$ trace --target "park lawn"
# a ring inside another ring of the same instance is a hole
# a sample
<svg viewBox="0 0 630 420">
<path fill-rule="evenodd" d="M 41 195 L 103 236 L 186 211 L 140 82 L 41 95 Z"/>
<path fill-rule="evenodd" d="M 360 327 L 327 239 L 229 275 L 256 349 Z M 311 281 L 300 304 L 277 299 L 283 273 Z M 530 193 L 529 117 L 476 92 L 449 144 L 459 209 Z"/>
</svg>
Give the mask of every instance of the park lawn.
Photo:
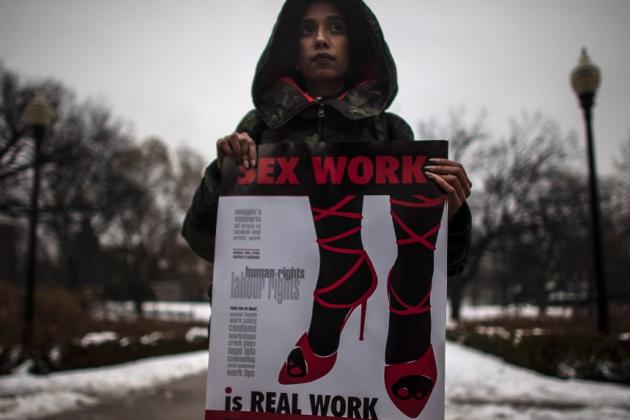
<svg viewBox="0 0 630 420">
<path fill-rule="evenodd" d="M 450 325 L 446 332 L 448 339 L 500 357 L 510 363 L 554 377 L 583 379 L 630 384 L 630 310 L 626 308 L 615 308 L 611 313 L 611 334 L 602 334 L 597 331 L 594 316 L 576 313 L 569 317 L 538 317 L 502 316 L 461 322 Z"/>
</svg>

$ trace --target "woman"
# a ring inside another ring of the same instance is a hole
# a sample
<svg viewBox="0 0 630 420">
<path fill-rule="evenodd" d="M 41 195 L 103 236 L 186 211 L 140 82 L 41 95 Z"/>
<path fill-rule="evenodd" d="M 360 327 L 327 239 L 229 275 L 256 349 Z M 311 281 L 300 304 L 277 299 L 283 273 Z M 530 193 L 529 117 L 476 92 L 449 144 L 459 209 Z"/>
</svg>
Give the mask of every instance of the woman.
<svg viewBox="0 0 630 420">
<path fill-rule="evenodd" d="M 413 140 L 413 134 L 407 123 L 396 115 L 385 112 L 397 93 L 396 68 L 375 16 L 361 0 L 289 0 L 283 6 L 270 39 L 258 63 L 251 93 L 256 107 L 247 114 L 233 133 L 217 141 L 217 159 L 207 168 L 184 223 L 183 234 L 194 250 L 208 261 L 212 262 L 220 172 L 224 159 L 229 158 L 246 167 L 256 166 L 256 145 L 281 141 L 328 142 Z M 408 416 L 415 417 L 423 410 L 436 380 L 436 368 L 430 341 L 431 324 L 429 299 L 434 248 L 445 196 L 449 204 L 448 271 L 451 276 L 461 271 L 469 242 L 471 220 L 466 200 L 470 193 L 471 184 L 462 165 L 446 159 L 437 159 L 425 168 L 427 176 L 436 183 L 434 191 L 426 196 L 390 197 L 391 209 L 399 255 L 389 274 L 388 289 L 390 300 L 389 328 L 385 356 L 385 386 L 393 403 Z M 376 274 L 361 242 L 362 196 L 324 195 L 314 190 L 309 197 L 320 251 L 320 270 L 316 286 L 310 327 L 298 341 L 280 370 L 279 381 L 284 384 L 303 383 L 313 381 L 327 374 L 334 366 L 341 332 L 346 321 L 355 308 L 361 308 L 361 340 L 367 300 L 376 288 Z M 421 220 L 414 216 L 421 206 L 426 217 Z"/>
</svg>

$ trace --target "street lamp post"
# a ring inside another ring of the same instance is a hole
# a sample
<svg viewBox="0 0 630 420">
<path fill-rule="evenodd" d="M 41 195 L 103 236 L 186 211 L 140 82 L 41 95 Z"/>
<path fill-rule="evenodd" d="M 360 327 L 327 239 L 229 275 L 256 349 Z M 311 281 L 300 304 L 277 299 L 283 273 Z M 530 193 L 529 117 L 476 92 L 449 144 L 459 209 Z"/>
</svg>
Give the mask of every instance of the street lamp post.
<svg viewBox="0 0 630 420">
<path fill-rule="evenodd" d="M 24 305 L 24 322 L 22 336 L 23 353 L 25 357 L 32 357 L 34 301 L 37 257 L 37 245 L 38 201 L 40 182 L 40 156 L 41 146 L 47 129 L 50 125 L 54 117 L 54 112 L 49 102 L 43 93 L 37 93 L 27 106 L 24 115 L 26 123 L 32 128 L 34 141 L 33 174 L 33 184 L 31 194 L 31 198 L 26 269 L 26 289 Z"/>
<path fill-rule="evenodd" d="M 585 124 L 588 154 L 590 192 L 591 200 L 592 232 L 595 279 L 597 292 L 598 314 L 598 330 L 604 334 L 609 332 L 608 303 L 604 265 L 604 260 L 599 200 L 598 185 L 596 174 L 596 168 L 592 124 L 592 108 L 594 104 L 595 95 L 600 82 L 600 71 L 598 67 L 592 64 L 585 48 L 583 48 L 577 65 L 571 73 L 571 83 L 574 91 L 579 99 L 583 112 Z"/>
</svg>

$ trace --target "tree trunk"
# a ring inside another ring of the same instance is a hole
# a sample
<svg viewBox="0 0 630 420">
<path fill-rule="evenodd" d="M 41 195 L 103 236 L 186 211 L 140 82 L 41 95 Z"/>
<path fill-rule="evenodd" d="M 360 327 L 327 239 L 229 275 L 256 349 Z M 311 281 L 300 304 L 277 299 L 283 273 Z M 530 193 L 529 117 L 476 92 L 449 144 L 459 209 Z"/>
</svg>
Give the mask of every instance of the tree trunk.
<svg viewBox="0 0 630 420">
<path fill-rule="evenodd" d="M 139 319 L 143 319 L 143 314 L 144 316 L 143 309 L 143 299 L 139 299 L 137 294 L 136 292 L 133 301 L 134 309 L 135 313 L 138 318 Z"/>
</svg>

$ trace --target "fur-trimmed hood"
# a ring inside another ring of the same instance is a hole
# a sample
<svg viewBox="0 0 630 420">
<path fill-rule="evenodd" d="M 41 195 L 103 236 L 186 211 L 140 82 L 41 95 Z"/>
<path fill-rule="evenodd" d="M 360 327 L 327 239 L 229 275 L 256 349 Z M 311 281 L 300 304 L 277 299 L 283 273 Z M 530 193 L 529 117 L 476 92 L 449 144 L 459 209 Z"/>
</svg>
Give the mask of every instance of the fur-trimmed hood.
<svg viewBox="0 0 630 420">
<path fill-rule="evenodd" d="M 378 115 L 386 110 L 395 98 L 398 89 L 396 67 L 376 17 L 362 0 L 330 0 L 335 3 L 345 17 L 352 44 L 351 75 L 348 82 L 348 90 L 337 98 L 328 98 L 325 103 L 333 107 L 350 119 L 354 120 Z M 287 0 L 281 10 L 268 42 L 258 62 L 252 87 L 252 100 L 268 126 L 274 128 L 282 126 L 298 113 L 315 101 L 300 86 L 299 75 L 292 64 L 297 35 L 297 24 L 312 0 Z"/>
</svg>

